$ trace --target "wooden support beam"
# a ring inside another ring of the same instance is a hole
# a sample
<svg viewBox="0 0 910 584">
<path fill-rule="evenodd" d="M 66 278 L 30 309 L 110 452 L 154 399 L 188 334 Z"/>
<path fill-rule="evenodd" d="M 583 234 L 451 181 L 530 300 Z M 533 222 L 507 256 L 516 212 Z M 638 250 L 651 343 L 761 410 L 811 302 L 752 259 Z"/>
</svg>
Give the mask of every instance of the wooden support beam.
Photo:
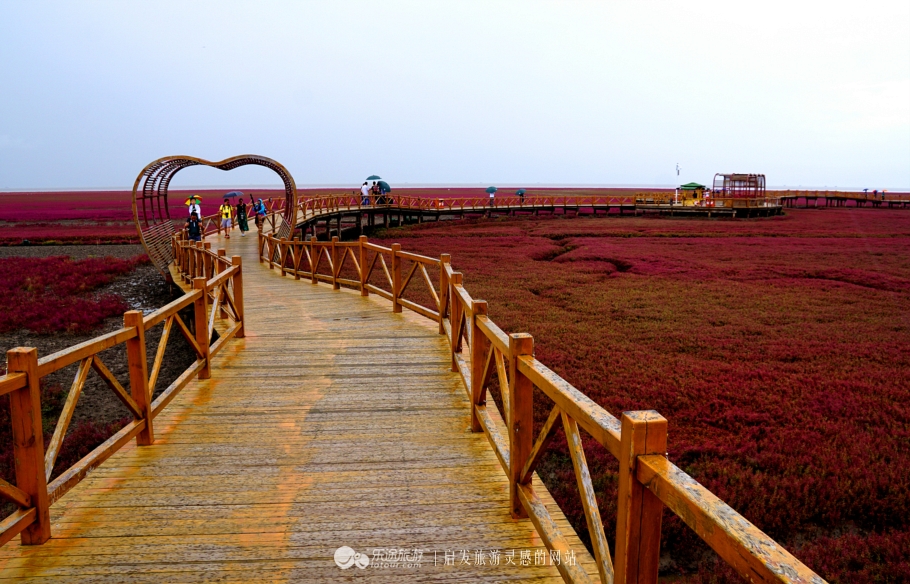
<svg viewBox="0 0 910 584">
<path fill-rule="evenodd" d="M 391 270 L 392 284 L 392 307 L 393 313 L 402 313 L 402 307 L 399 301 L 401 293 L 401 259 L 398 253 L 401 249 L 401 245 L 394 242 L 391 246 L 392 266 Z"/>
<path fill-rule="evenodd" d="M 341 266 L 340 264 L 344 262 L 338 262 L 338 247 L 339 237 L 334 235 L 331 239 L 331 251 L 332 285 L 333 289 L 338 290 L 340 289 L 340 285 L 338 279 Z M 340 226 L 338 231 L 340 234 Z M 339 227 L 340 225 L 340 218 L 339 220 Z"/>
<path fill-rule="evenodd" d="M 130 382 L 130 393 L 133 400 L 142 414 L 142 418 L 147 422 L 143 430 L 137 434 L 137 445 L 143 446 L 154 444 L 154 435 L 150 405 L 152 400 L 149 394 L 147 357 L 142 311 L 129 311 L 124 314 L 124 327 L 136 329 L 136 336 L 126 342 Z"/>
<path fill-rule="evenodd" d="M 194 278 L 193 283 L 193 288 L 202 292 L 194 303 L 194 318 L 196 342 L 199 348 L 203 353 L 202 357 L 205 361 L 205 364 L 199 373 L 199 379 L 209 379 L 211 376 L 210 342 L 208 334 L 207 319 L 207 308 L 208 298 L 206 290 L 206 282 L 205 278 Z"/>
<path fill-rule="evenodd" d="M 478 326 L 476 320 L 478 315 L 487 315 L 487 302 L 483 300 L 473 300 L 470 319 L 471 334 L 470 357 L 470 390 L 472 398 L 472 406 L 471 427 L 473 432 L 483 431 L 477 415 L 477 406 L 485 405 L 486 392 L 484 382 L 484 373 L 485 359 L 490 343 Z"/>
<path fill-rule="evenodd" d="M 513 518 L 527 517 L 527 513 L 519 499 L 518 488 L 522 478 L 521 473 L 532 451 L 534 438 L 533 431 L 533 383 L 520 372 L 517 363 L 519 356 L 533 355 L 533 337 L 527 333 L 510 334 L 509 369 L 509 378 L 510 408 L 508 424 L 509 432 L 510 460 L 509 487 L 510 512 Z"/>
<path fill-rule="evenodd" d="M 369 295 L 369 291 L 366 286 L 368 277 L 367 258 L 367 252 L 365 245 L 367 242 L 367 236 L 363 235 L 359 235 L 359 247 L 358 247 L 360 271 L 360 294 L 365 297 Z"/>
<path fill-rule="evenodd" d="M 657 496 L 645 488 L 638 480 L 636 474 L 639 456 L 656 454 L 665 456 L 667 448 L 667 420 L 655 411 L 632 411 L 623 413 L 621 419 L 621 439 L 619 461 L 619 484 L 615 557 L 615 583 L 620 584 L 657 584 L 659 551 L 663 504 Z"/>
<path fill-rule="evenodd" d="M 45 469 L 44 443 L 43 439 L 37 352 L 36 348 L 15 348 L 7 351 L 7 371 L 11 373 L 23 373 L 27 375 L 27 386 L 9 394 L 16 482 L 16 487 L 28 496 L 36 512 L 34 521 L 20 533 L 22 545 L 35 545 L 45 543 L 50 537 L 49 502 Z"/>
<path fill-rule="evenodd" d="M 50 480 L 54 465 L 77 403 L 95 356 L 88 356 L 80 364 L 59 417 L 52 437 L 45 452 L 45 470 L 46 480 Z"/>
<path fill-rule="evenodd" d="M 580 497 L 585 514 L 586 522 L 594 551 L 600 577 L 602 584 L 614 584 L 614 570 L 611 560 L 603 523 L 599 511 L 592 480 L 585 456 L 580 432 L 577 423 L 563 411 L 561 415 L 564 429 L 578 485 Z"/>
<path fill-rule="evenodd" d="M 439 298 L 438 308 L 438 312 L 440 316 L 439 325 L 439 335 L 445 335 L 445 323 L 446 310 L 448 306 L 448 298 L 447 265 L 451 263 L 451 258 L 450 254 L 440 254 L 440 278 L 438 298 Z"/>
<path fill-rule="evenodd" d="M 231 264 L 236 270 L 232 278 L 233 305 L 239 320 L 239 328 L 236 334 L 236 338 L 243 338 L 245 334 L 244 319 L 245 321 L 244 310 L 244 305 L 242 267 L 242 256 L 235 255 L 231 257 Z"/>
</svg>

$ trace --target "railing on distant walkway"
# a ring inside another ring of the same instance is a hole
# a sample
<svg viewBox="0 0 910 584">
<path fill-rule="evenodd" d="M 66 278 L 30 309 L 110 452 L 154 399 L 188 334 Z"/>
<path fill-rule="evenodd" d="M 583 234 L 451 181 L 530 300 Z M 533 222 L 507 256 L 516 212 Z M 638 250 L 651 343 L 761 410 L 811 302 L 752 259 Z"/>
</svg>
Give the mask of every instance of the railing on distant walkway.
<svg viewBox="0 0 910 584">
<path fill-rule="evenodd" d="M 9 394 L 13 436 L 16 485 L 0 480 L 0 497 L 16 504 L 20 508 L 0 522 L 0 546 L 21 533 L 22 544 L 42 544 L 51 536 L 49 508 L 90 472 L 135 437 L 140 446 L 152 445 L 154 441 L 153 420 L 192 378 L 207 379 L 211 374 L 211 358 L 221 350 L 230 338 L 244 336 L 241 258 L 237 256 L 227 259 L 221 249 L 217 255 L 206 249 L 190 249 L 184 243 L 174 241 L 181 251 L 182 266 L 192 267 L 182 273 L 193 277 L 193 290 L 147 316 L 138 311 L 125 312 L 123 328 L 39 359 L 35 348 L 16 348 L 7 352 L 7 374 L 0 377 L 0 395 Z M 51 480 L 52 472 L 78 400 L 90 370 L 94 370 L 132 414 L 133 420 L 83 458 Z M 44 448 L 40 396 L 40 378 L 77 363 L 77 371 L 48 447 Z M 195 362 L 181 374 L 152 401 L 164 358 L 168 339 L 175 325 L 197 356 Z M 129 374 L 129 391 L 122 385 L 101 359 L 100 352 L 122 344 L 126 345 Z M 163 329 L 149 373 L 145 336 L 151 328 L 163 322 Z M 216 319 L 229 319 L 231 326 L 211 345 Z M 193 309 L 193 322 L 189 327 L 178 313 L 191 305 Z"/>
<path fill-rule="evenodd" d="M 593 579 L 581 566 L 558 565 L 559 571 L 567 582 L 583 582 L 652 583 L 657 581 L 662 514 L 664 505 L 675 513 L 749 582 L 805 583 L 822 584 L 823 580 L 765 534 L 667 459 L 667 421 L 655 411 L 624 412 L 618 419 L 534 358 L 534 340 L 529 334 L 506 334 L 487 315 L 487 302 L 473 299 L 464 287 L 462 274 L 453 270 L 447 253 L 438 259 L 403 251 L 398 243 L 388 247 L 371 244 L 365 236 L 354 242 L 291 241 L 259 234 L 259 260 L 286 275 L 358 290 L 363 297 L 373 292 L 391 301 L 393 313 L 407 308 L 439 324 L 439 333 L 448 336 L 452 370 L 459 373 L 472 406 L 472 430 L 485 432 L 510 482 L 510 510 L 514 518 L 529 516 L 548 549 L 569 552 L 569 543 L 531 485 L 532 475 L 560 425 L 564 428 L 599 572 Z M 611 557 L 579 431 L 583 429 L 618 459 L 620 465 L 614 564 Z M 533 387 L 538 388 L 555 403 L 539 434 L 533 437 Z M 424 303 L 403 297 L 415 280 L 425 282 Z M 493 379 L 498 381 L 505 421 L 500 415 L 488 387 Z M 342 277 L 345 269 L 357 279 Z M 380 284 L 373 284 L 373 273 L 377 273 Z"/>
<path fill-rule="evenodd" d="M 873 207 L 902 208 L 910 207 L 910 193 L 902 192 L 891 193 L 879 192 L 831 191 L 787 190 L 785 191 L 774 191 L 773 194 L 778 197 L 788 206 L 795 206 L 798 199 L 803 199 L 808 207 L 808 200 L 813 200 L 817 206 L 818 200 L 823 199 L 826 206 L 846 206 L 847 202 L 852 201 L 855 206 L 862 207 L 870 203 Z"/>
<path fill-rule="evenodd" d="M 851 200 L 858 205 L 870 203 L 876 206 L 910 206 L 910 196 L 906 193 L 872 193 L 841 191 L 768 191 L 765 197 L 745 198 L 713 196 L 700 200 L 682 199 L 667 191 L 643 192 L 620 195 L 584 195 L 564 194 L 519 196 L 515 195 L 503 195 L 492 197 L 466 197 L 436 198 L 392 194 L 364 197 L 359 194 L 323 195 L 299 198 L 297 219 L 299 223 L 340 212 L 367 211 L 409 211 L 436 213 L 481 213 L 493 211 L 533 212 L 540 209 L 642 208 L 665 207 L 673 210 L 690 208 L 757 209 L 790 205 L 797 199 L 823 199 L 841 204 Z M 280 228 L 285 200 L 270 198 L 264 201 L 268 211 L 263 220 L 262 230 L 271 234 Z M 220 214 L 216 213 L 203 218 L 203 237 L 222 233 Z"/>
<path fill-rule="evenodd" d="M 359 195 L 327 195 L 302 199 L 298 202 L 298 222 L 341 211 L 381 209 L 408 210 L 427 212 L 483 212 L 494 210 L 534 211 L 538 209 L 562 208 L 567 209 L 602 208 L 632 208 L 637 206 L 664 205 L 681 208 L 688 207 L 755 208 L 780 206 L 780 199 L 776 197 L 746 198 L 710 198 L 695 204 L 675 204 L 674 194 L 666 192 L 645 193 L 641 192 L 628 195 L 546 195 L 478 197 L 431 198 L 412 196 L 394 196 L 390 194 L 379 197 L 371 196 L 365 199 Z"/>
</svg>

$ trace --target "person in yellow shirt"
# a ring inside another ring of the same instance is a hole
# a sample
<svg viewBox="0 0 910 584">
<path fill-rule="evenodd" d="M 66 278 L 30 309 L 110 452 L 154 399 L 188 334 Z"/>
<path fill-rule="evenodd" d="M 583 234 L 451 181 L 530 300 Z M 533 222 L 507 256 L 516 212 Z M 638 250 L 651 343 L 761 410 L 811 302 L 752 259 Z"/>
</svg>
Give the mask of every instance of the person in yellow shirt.
<svg viewBox="0 0 910 584">
<path fill-rule="evenodd" d="M 219 209 L 221 217 L 221 228 L 224 229 L 226 238 L 230 238 L 230 233 L 232 226 L 233 207 L 232 207 L 227 198 L 225 198 L 223 203 Z"/>
</svg>

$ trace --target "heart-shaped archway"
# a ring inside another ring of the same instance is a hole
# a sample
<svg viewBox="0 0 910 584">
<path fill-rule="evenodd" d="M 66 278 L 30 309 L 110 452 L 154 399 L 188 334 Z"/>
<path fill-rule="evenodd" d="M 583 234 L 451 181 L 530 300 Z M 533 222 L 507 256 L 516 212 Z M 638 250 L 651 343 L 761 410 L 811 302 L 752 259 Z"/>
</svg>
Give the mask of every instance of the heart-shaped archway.
<svg viewBox="0 0 910 584">
<path fill-rule="evenodd" d="M 170 237 L 184 225 L 185 217 L 171 219 L 168 203 L 168 187 L 174 175 L 182 169 L 193 166 L 204 165 L 227 171 L 244 165 L 257 165 L 269 168 L 278 174 L 285 186 L 285 198 L 282 223 L 278 231 L 279 236 L 288 237 L 296 223 L 297 191 L 294 179 L 285 167 L 277 161 L 259 155 L 242 155 L 215 162 L 188 156 L 170 156 L 157 159 L 145 167 L 138 175 L 132 191 L 132 206 L 134 218 L 141 240 L 152 262 L 166 277 L 170 276 L 168 267 L 174 260 Z"/>
</svg>

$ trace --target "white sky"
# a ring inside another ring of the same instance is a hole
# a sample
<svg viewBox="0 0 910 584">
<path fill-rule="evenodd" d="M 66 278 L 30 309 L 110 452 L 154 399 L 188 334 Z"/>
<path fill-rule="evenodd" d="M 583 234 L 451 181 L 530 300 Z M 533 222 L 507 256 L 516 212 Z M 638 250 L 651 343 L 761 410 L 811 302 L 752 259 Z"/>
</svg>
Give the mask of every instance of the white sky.
<svg viewBox="0 0 910 584">
<path fill-rule="evenodd" d="M 374 172 L 396 184 L 666 184 L 710 180 L 715 172 L 763 172 L 771 185 L 910 189 L 910 2 L 708 3 L 696 2 L 314 2 L 25 2 L 0 0 L 0 189 L 106 187 L 130 188 L 140 169 L 158 157 L 181 153 L 216 160 L 243 153 L 268 155 L 288 166 L 298 184 L 356 184 Z M 182 171 L 171 186 L 278 184 L 269 170 L 248 167 L 227 173 L 205 167 Z"/>
</svg>

